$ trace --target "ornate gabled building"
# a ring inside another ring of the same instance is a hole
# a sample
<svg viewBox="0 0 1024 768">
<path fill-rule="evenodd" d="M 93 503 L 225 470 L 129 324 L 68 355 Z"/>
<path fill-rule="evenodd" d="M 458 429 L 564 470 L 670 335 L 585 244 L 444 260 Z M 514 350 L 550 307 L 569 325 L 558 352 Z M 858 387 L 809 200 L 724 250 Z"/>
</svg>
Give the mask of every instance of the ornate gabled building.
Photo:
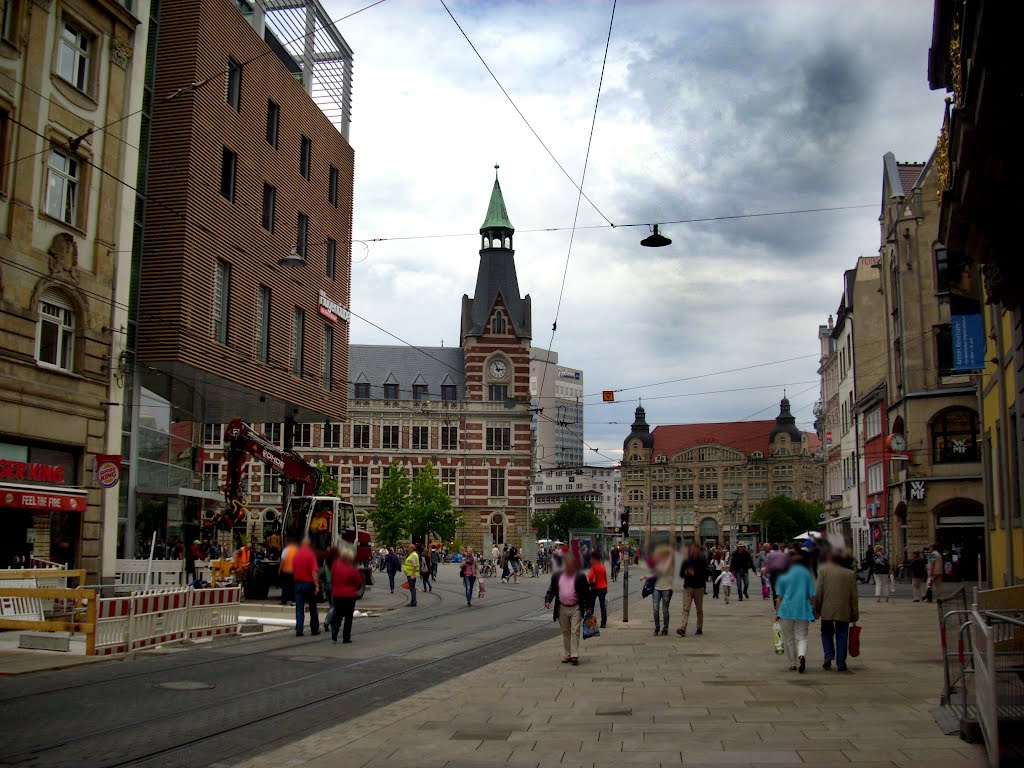
<svg viewBox="0 0 1024 768">
<path fill-rule="evenodd" d="M 748 538 L 741 527 L 761 502 L 780 495 L 820 502 L 822 494 L 822 471 L 812 457 L 819 447 L 818 436 L 799 430 L 787 399 L 783 397 L 776 420 L 667 425 L 650 428 L 643 407 L 637 407 L 631 433 L 625 438 L 621 481 L 624 510 L 629 513 L 631 530 L 651 533 L 652 540 L 670 539 L 677 535 L 704 543 L 730 544 Z"/>
<path fill-rule="evenodd" d="M 465 522 L 458 536 L 479 551 L 492 543 L 520 545 L 527 531 L 531 453 L 530 363 L 531 299 L 520 294 L 512 246 L 514 231 L 496 178 L 481 233 L 478 274 L 474 296 L 462 296 L 461 347 L 412 347 L 397 345 L 350 345 L 349 415 L 347 421 L 295 425 L 294 448 L 310 461 L 323 460 L 332 476 L 338 480 L 340 497 L 351 499 L 360 512 L 372 509 L 375 493 L 393 461 L 400 461 L 413 476 L 430 461 Z M 267 468 L 253 463 L 250 468 L 251 507 L 256 515 L 281 508 L 280 482 Z M 222 472 L 218 425 L 207 429 L 215 444 L 208 447 L 204 474 L 215 485 Z M 281 438 L 280 424 L 264 429 L 269 436 Z"/>
</svg>

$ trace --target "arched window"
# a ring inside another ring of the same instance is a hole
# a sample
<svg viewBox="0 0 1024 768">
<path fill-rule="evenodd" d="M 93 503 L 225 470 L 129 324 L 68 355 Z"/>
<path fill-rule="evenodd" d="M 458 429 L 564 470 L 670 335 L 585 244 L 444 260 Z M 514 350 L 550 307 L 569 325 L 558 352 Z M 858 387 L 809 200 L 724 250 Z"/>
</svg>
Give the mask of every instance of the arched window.
<svg viewBox="0 0 1024 768">
<path fill-rule="evenodd" d="M 491 331 L 495 334 L 506 334 L 506 322 L 503 314 L 499 309 L 495 314 L 492 323 Z"/>
<path fill-rule="evenodd" d="M 39 316 L 37 330 L 36 359 L 42 364 L 67 371 L 73 371 L 75 322 L 75 315 L 71 304 L 62 292 L 52 289 L 47 289 L 40 298 L 38 308 Z"/>
<path fill-rule="evenodd" d="M 506 521 L 503 513 L 496 513 L 491 516 L 490 523 L 490 531 L 492 539 L 494 545 L 500 546 L 504 544 L 505 540 Z"/>
<path fill-rule="evenodd" d="M 510 249 L 511 247 L 511 238 L 509 237 L 505 237 L 504 240 L 504 248 L 506 249 Z"/>
<path fill-rule="evenodd" d="M 969 408 L 958 407 L 948 409 L 938 414 L 931 423 L 933 463 L 942 463 L 976 462 L 980 460 L 980 453 L 978 441 L 978 421 L 977 414 Z"/>
</svg>

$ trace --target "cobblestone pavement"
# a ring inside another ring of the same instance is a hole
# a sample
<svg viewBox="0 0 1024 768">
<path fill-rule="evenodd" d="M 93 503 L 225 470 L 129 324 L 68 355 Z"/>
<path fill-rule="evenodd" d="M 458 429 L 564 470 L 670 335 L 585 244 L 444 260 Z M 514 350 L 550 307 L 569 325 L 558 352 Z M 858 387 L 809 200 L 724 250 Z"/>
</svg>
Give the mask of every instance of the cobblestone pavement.
<svg viewBox="0 0 1024 768">
<path fill-rule="evenodd" d="M 824 671 L 817 625 L 812 626 L 807 674 L 789 672 L 785 658 L 772 653 L 770 604 L 759 597 L 741 603 L 707 599 L 704 636 L 687 636 L 676 636 L 682 600 L 675 594 L 670 636 L 652 637 L 651 603 L 631 597 L 632 621 L 622 625 L 619 606 L 602 637 L 584 641 L 580 667 L 561 665 L 561 639 L 549 640 L 381 708 L 258 756 L 215 764 L 220 768 L 309 768 L 414 765 L 418 768 L 531 767 L 673 766 L 854 765 L 866 768 L 926 765 L 930 768 L 983 765 L 983 749 L 942 733 L 930 714 L 937 704 L 942 677 L 934 606 L 904 601 L 878 604 L 862 598 L 862 654 L 850 662 L 850 675 Z"/>
</svg>

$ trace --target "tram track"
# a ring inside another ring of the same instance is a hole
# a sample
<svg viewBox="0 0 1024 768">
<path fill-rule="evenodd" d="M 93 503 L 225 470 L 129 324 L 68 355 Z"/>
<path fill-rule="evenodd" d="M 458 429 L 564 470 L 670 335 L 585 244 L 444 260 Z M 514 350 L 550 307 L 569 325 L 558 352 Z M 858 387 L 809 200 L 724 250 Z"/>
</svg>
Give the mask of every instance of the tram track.
<svg viewBox="0 0 1024 768">
<path fill-rule="evenodd" d="M 157 675 L 172 674 L 185 670 L 222 662 L 225 645 L 207 648 L 195 647 L 170 654 L 155 654 L 144 652 L 127 659 L 111 659 L 112 664 L 149 664 L 148 668 L 126 674 L 104 677 L 98 680 L 90 679 L 71 684 L 63 683 L 53 687 L 10 696 L 0 695 L 0 705 L 9 704 L 30 698 Z M 449 614 L 436 612 L 445 607 L 442 595 L 437 595 L 438 605 L 418 609 L 415 614 L 404 620 L 386 622 L 386 619 L 370 627 L 359 626 L 359 636 L 363 636 L 386 632 L 433 618 L 440 618 Z M 234 654 L 234 658 L 248 658 L 293 649 L 295 645 L 295 638 L 291 632 L 284 630 L 263 638 L 253 638 L 241 641 L 259 646 L 248 652 Z M 217 654 L 212 657 L 166 666 L 156 663 L 173 655 L 192 653 Z M 536 595 L 528 594 L 523 597 L 481 604 L 479 610 L 529 599 L 535 599 Z M 418 595 L 420 600 L 434 596 L 436 591 Z M 66 670 L 53 673 L 57 678 L 66 674 Z M 522 590 L 503 590 L 501 594 L 516 592 L 522 593 Z M 461 596 L 463 591 L 451 589 L 452 593 Z M 388 614 L 400 609 L 389 609 Z M 285 637 L 275 638 L 278 633 Z"/>
<path fill-rule="evenodd" d="M 413 687 L 426 687 L 435 681 L 429 672 L 501 645 L 519 646 L 526 639 L 525 647 L 554 634 L 551 625 L 541 624 L 523 628 L 515 632 L 503 631 L 502 636 L 391 672 L 374 676 L 360 683 L 339 689 L 331 685 L 323 693 L 273 711 L 240 720 L 176 743 L 111 761 L 96 760 L 93 756 L 83 763 L 76 758 L 66 759 L 69 750 L 79 755 L 92 753 L 87 747 L 90 742 L 108 743 L 120 734 L 132 734 L 178 718 L 187 718 L 197 723 L 204 723 L 201 712 L 226 708 L 315 680 L 323 681 L 346 670 L 361 668 L 365 670 L 375 662 L 402 657 L 407 654 L 389 654 L 376 658 L 348 661 L 276 683 L 161 714 L 135 719 L 116 726 L 57 740 L 37 747 L 10 752 L 0 752 L 0 765 L 34 766 L 85 765 L 107 768 L 141 764 L 155 759 L 184 753 L 206 742 L 307 710 L 316 711 L 319 706 L 335 700 L 360 696 L 369 689 L 381 691 L 403 681 L 412 681 Z M 466 638 L 466 631 L 461 631 L 415 645 L 414 652 Z M 325 710 L 331 723 L 339 722 L 336 716 Z M 406 685 L 401 687 L 401 695 L 407 695 L 412 689 Z M 166 765 L 184 764 L 172 761 Z M 480 663 L 488 663 L 489 657 Z"/>
</svg>

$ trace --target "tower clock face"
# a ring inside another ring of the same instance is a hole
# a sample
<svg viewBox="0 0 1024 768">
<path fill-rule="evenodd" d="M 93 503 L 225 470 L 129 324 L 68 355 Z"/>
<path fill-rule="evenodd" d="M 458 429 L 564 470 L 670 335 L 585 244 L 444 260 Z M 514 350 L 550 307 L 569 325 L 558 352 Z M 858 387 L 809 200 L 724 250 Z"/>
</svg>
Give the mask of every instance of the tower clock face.
<svg viewBox="0 0 1024 768">
<path fill-rule="evenodd" d="M 506 363 L 500 360 L 494 360 L 489 367 L 489 372 L 492 377 L 496 379 L 504 379 L 508 373 L 508 369 Z"/>
</svg>

